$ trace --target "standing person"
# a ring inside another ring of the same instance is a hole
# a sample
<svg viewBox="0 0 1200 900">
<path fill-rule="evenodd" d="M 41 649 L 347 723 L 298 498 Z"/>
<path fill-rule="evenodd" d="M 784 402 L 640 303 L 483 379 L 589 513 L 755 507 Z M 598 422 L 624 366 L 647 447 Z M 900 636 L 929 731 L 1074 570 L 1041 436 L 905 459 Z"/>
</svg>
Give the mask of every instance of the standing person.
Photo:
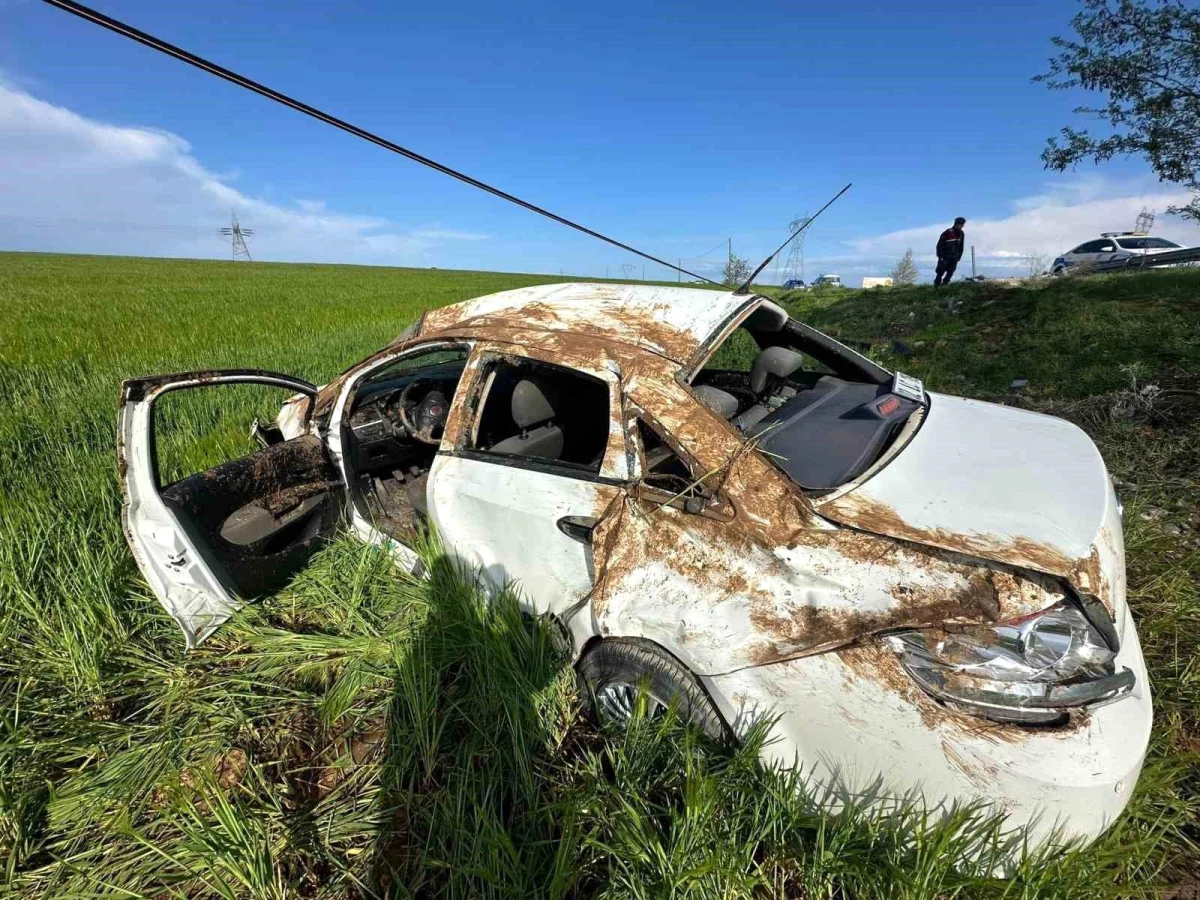
<svg viewBox="0 0 1200 900">
<path fill-rule="evenodd" d="M 937 264 L 934 285 L 937 286 L 949 283 L 963 254 L 965 242 L 965 237 L 962 227 L 967 220 L 960 216 L 955 219 L 952 227 L 945 230 L 940 236 L 936 246 Z"/>
</svg>

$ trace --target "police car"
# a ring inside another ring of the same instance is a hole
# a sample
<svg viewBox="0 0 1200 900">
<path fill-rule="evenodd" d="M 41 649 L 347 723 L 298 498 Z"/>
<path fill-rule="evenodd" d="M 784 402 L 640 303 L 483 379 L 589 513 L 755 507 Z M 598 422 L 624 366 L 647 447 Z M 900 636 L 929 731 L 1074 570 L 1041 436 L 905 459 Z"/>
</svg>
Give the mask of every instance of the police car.
<svg viewBox="0 0 1200 900">
<path fill-rule="evenodd" d="M 1072 267 L 1123 259 L 1135 256 L 1149 255 L 1183 249 L 1181 244 L 1143 232 L 1105 232 L 1099 239 L 1086 242 L 1056 258 L 1051 267 L 1052 274 L 1059 275 Z"/>
</svg>

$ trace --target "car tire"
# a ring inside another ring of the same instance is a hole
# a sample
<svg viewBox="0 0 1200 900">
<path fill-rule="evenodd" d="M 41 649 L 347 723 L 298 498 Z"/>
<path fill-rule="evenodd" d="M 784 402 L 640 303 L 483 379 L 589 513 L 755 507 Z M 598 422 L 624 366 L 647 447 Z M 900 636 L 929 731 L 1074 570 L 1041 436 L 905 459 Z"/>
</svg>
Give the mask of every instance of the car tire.
<svg viewBox="0 0 1200 900">
<path fill-rule="evenodd" d="M 592 718 L 601 724 L 622 727 L 628 722 L 640 685 L 645 684 L 649 715 L 661 715 L 675 699 L 680 717 L 694 724 L 713 740 L 724 742 L 732 739 L 732 733 L 713 701 L 693 674 L 674 657 L 653 642 L 632 638 L 615 638 L 600 641 L 587 651 L 577 666 L 580 694 L 588 705 Z"/>
</svg>

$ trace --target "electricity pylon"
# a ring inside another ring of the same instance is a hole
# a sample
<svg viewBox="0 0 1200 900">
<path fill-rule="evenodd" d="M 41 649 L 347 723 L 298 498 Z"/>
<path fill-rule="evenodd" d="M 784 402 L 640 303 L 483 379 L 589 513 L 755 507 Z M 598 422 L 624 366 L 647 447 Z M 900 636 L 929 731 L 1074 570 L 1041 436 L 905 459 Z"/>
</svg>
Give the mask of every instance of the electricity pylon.
<svg viewBox="0 0 1200 900">
<path fill-rule="evenodd" d="M 241 228 L 234 212 L 231 209 L 231 226 L 220 228 L 220 234 L 231 241 L 232 260 L 236 261 L 240 259 L 252 261 L 245 238 L 253 235 L 253 229 Z"/>
</svg>

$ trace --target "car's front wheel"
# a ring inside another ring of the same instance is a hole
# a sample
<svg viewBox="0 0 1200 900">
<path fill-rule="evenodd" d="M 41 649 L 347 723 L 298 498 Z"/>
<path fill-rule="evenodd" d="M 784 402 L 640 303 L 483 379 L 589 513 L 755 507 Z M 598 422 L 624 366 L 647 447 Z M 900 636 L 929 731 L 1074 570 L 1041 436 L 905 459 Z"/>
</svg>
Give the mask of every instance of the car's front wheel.
<svg viewBox="0 0 1200 900">
<path fill-rule="evenodd" d="M 680 717 L 694 724 L 714 740 L 723 741 L 730 738 L 731 732 L 714 703 L 692 673 L 675 658 L 652 642 L 634 638 L 613 638 L 596 643 L 584 656 L 577 667 L 581 691 L 595 719 L 601 723 L 623 727 L 632 717 L 640 688 L 645 686 L 647 715 L 654 717 L 663 715 L 674 700 Z"/>
</svg>

